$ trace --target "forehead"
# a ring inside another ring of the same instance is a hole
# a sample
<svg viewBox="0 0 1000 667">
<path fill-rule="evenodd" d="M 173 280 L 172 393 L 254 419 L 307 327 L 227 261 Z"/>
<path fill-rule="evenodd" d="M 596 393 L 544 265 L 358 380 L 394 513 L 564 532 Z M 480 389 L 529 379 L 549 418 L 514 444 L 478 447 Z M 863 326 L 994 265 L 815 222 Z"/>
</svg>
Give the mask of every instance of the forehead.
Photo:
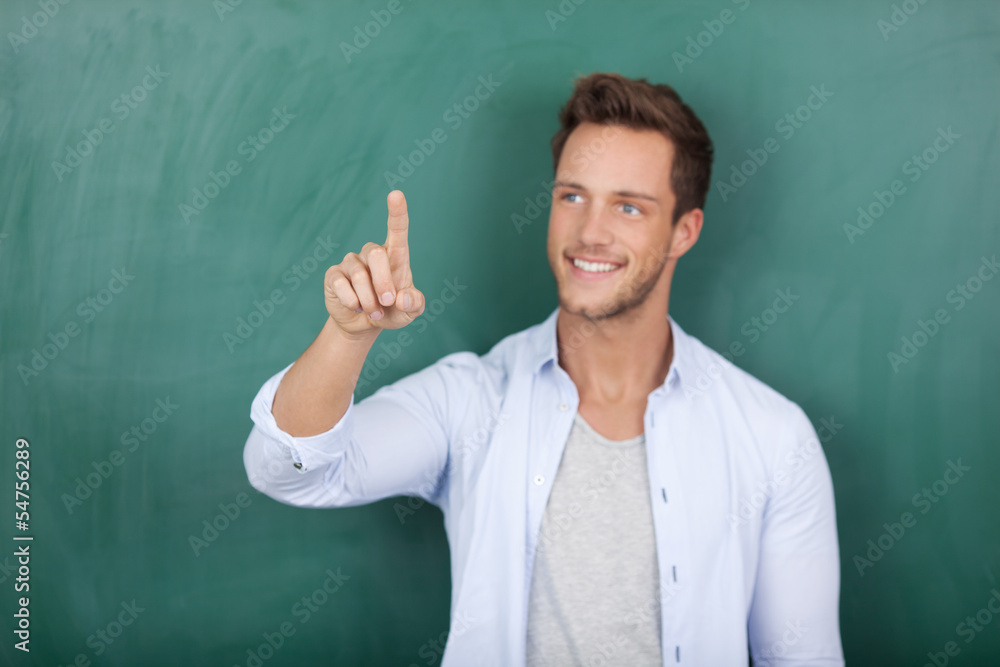
<svg viewBox="0 0 1000 667">
<path fill-rule="evenodd" d="M 655 130 L 638 130 L 621 126 L 600 125 L 592 123 L 582 123 L 569 135 L 560 158 L 557 179 L 579 183 L 590 189 L 606 189 L 611 190 L 641 188 L 650 191 L 669 191 L 670 173 L 674 151 L 672 143 L 666 136 Z"/>
</svg>

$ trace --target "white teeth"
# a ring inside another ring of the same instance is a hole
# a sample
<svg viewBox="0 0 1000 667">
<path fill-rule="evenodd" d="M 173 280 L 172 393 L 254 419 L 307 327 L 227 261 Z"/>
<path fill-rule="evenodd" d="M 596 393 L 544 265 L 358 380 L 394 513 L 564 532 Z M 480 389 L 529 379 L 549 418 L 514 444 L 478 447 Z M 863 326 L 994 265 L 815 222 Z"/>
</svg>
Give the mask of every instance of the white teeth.
<svg viewBox="0 0 1000 667">
<path fill-rule="evenodd" d="M 618 268 L 618 266 L 610 263 L 600 263 L 588 262 L 574 257 L 573 262 L 575 266 L 585 271 L 592 272 L 607 272 Z"/>
</svg>

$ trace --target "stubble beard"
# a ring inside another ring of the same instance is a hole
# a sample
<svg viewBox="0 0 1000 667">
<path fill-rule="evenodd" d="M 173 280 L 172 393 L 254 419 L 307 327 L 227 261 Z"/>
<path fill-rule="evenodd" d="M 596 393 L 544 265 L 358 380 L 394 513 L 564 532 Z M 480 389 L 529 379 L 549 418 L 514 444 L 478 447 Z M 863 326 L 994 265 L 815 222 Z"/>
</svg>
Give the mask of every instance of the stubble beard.
<svg viewBox="0 0 1000 667">
<path fill-rule="evenodd" d="M 631 278 L 626 278 L 625 282 L 616 288 L 613 296 L 606 301 L 603 305 L 592 308 L 588 306 L 575 310 L 569 305 L 560 291 L 559 298 L 559 306 L 569 314 L 586 318 L 589 322 L 596 322 L 618 318 L 624 318 L 645 302 L 661 277 L 669 255 L 669 248 L 663 253 L 660 261 L 654 270 L 647 272 L 640 266 L 639 272 Z M 652 261 L 656 261 L 655 256 Z"/>
</svg>

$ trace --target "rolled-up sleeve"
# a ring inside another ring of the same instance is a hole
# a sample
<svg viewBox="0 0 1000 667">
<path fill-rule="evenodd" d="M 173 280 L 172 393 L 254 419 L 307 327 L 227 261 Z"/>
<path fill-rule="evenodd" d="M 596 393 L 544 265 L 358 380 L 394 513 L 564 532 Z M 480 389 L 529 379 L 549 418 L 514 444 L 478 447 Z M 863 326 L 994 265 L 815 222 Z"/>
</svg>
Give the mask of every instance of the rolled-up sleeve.
<svg viewBox="0 0 1000 667">
<path fill-rule="evenodd" d="M 839 624 L 840 565 L 832 478 L 824 452 L 812 424 L 798 405 L 792 403 L 788 420 L 791 425 L 790 435 L 779 449 L 773 470 L 779 484 L 765 507 L 761 531 L 758 572 L 749 619 L 750 646 L 755 666 L 808 666 L 839 667 L 844 665 Z"/>
<path fill-rule="evenodd" d="M 453 425 L 461 414 L 471 389 L 465 381 L 471 366 L 479 360 L 471 353 L 453 353 L 424 369 L 381 388 L 355 405 L 353 394 L 347 410 L 338 422 L 326 432 L 306 437 L 292 436 L 278 426 L 272 414 L 273 400 L 279 385 L 291 364 L 266 381 L 253 400 L 250 415 L 254 425 L 244 447 L 244 462 L 249 480 L 256 489 L 280 502 L 301 507 L 345 507 L 368 503 L 397 495 L 413 495 L 438 505 L 447 468 Z"/>
</svg>

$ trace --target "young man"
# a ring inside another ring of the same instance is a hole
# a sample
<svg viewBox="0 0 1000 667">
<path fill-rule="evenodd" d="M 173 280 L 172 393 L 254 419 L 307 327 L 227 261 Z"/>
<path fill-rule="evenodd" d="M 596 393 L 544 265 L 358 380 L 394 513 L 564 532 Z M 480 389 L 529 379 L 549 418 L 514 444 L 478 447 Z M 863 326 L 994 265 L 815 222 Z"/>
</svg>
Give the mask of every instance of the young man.
<svg viewBox="0 0 1000 667">
<path fill-rule="evenodd" d="M 606 73 L 579 78 L 552 143 L 556 174 L 548 230 L 548 256 L 558 287 L 559 305 L 544 322 L 502 339 L 487 355 L 456 352 L 354 404 L 353 391 L 367 355 L 380 330 L 404 327 L 421 314 L 426 302 L 409 272 L 408 215 L 402 192 L 389 192 L 386 243 L 369 243 L 328 270 L 324 281 L 328 319 L 318 337 L 297 361 L 266 382 L 252 404 L 253 429 L 244 449 L 247 472 L 255 488 L 284 503 L 308 507 L 346 507 L 400 495 L 418 496 L 442 509 L 450 546 L 453 587 L 451 629 L 441 665 L 747 665 L 748 649 L 756 664 L 843 665 L 838 616 L 840 570 L 832 480 L 814 429 L 801 408 L 684 332 L 666 312 L 675 263 L 699 239 L 713 148 L 703 124 L 672 88 Z"/>
</svg>

